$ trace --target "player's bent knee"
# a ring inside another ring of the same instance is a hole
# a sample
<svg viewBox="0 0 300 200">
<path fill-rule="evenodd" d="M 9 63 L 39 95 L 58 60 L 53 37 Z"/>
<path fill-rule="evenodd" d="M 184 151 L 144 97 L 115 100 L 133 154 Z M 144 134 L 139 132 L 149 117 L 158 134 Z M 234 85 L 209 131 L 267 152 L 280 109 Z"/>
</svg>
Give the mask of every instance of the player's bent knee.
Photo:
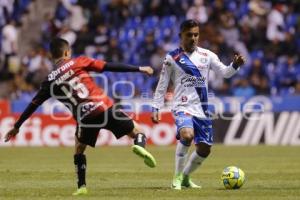
<svg viewBox="0 0 300 200">
<path fill-rule="evenodd" d="M 186 146 L 190 145 L 189 146 L 192 144 L 193 138 L 194 137 L 184 137 L 180 139 L 183 140 L 185 142 Z"/>
<path fill-rule="evenodd" d="M 185 136 L 181 136 L 181 140 L 186 141 L 186 143 L 192 144 L 191 143 L 193 139 L 193 135 L 183 135 Z"/>
<path fill-rule="evenodd" d="M 211 151 L 209 150 L 211 149 L 205 149 L 207 150 L 203 151 L 202 156 L 200 153 L 200 156 L 204 157 L 208 157 L 209 156 Z"/>
<path fill-rule="evenodd" d="M 198 151 L 197 149 L 197 154 L 200 156 L 205 158 L 209 156 L 210 152 L 210 150 L 206 150 Z"/>
<path fill-rule="evenodd" d="M 196 149 L 197 154 L 202 157 L 208 157 L 211 151 L 211 147 L 208 145 L 203 145 L 199 144 L 201 145 L 195 145 L 197 146 Z"/>
<path fill-rule="evenodd" d="M 191 143 L 194 137 L 194 136 L 193 132 L 189 131 L 181 131 L 180 134 L 180 139 L 185 141 L 189 143 Z"/>
</svg>

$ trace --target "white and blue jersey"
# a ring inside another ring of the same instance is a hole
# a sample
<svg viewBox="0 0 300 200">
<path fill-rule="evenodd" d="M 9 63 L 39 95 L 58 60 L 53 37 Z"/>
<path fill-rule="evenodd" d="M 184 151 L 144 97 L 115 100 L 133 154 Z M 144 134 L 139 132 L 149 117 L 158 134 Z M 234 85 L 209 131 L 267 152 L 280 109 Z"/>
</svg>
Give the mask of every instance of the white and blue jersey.
<svg viewBox="0 0 300 200">
<path fill-rule="evenodd" d="M 235 74 L 237 70 L 232 67 L 232 64 L 228 66 L 224 65 L 219 59 L 218 56 L 209 50 L 198 47 L 191 53 L 186 53 L 181 47 L 175 50 L 170 52 L 166 55 L 158 84 L 154 96 L 153 108 L 160 109 L 164 106 L 164 99 L 170 80 L 174 83 L 174 94 L 172 110 L 175 116 L 179 113 L 183 113 L 191 116 L 200 120 L 210 120 L 208 114 L 208 92 L 207 92 L 209 73 L 211 69 L 216 73 L 221 74 L 225 78 L 229 78 Z M 193 122 L 188 122 L 184 120 L 186 122 L 180 125 L 176 123 L 178 130 L 185 126 L 193 124 L 194 130 L 198 129 L 202 130 L 201 126 L 209 126 Z M 208 139 L 205 139 L 206 143 L 211 143 L 212 139 Z M 195 140 L 197 136 L 196 131 L 195 131 Z M 212 138 L 211 133 L 208 137 Z M 204 132 L 207 136 L 207 131 Z"/>
</svg>

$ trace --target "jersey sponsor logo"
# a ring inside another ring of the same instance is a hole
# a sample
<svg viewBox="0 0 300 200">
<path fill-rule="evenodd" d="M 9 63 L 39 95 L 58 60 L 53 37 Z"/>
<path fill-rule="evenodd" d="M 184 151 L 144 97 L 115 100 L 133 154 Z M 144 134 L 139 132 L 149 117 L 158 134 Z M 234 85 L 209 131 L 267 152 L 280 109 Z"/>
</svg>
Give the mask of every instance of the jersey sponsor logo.
<svg viewBox="0 0 300 200">
<path fill-rule="evenodd" d="M 57 69 L 51 72 L 48 76 L 48 81 L 51 81 L 55 79 L 58 74 L 60 74 L 60 73 L 65 71 L 69 68 L 75 64 L 76 63 L 72 60 L 68 62 L 63 65 Z"/>
<path fill-rule="evenodd" d="M 185 77 L 181 79 L 181 84 L 185 86 L 183 87 L 205 87 L 205 79 L 206 81 L 205 77 L 201 76 L 199 77 L 187 75 L 186 77 L 185 75 Z"/>
<path fill-rule="evenodd" d="M 197 68 L 200 69 L 205 69 L 209 67 L 206 65 L 198 65 Z"/>
<path fill-rule="evenodd" d="M 97 103 L 91 102 L 86 103 L 81 106 L 81 110 L 83 114 L 82 113 L 81 119 L 85 118 L 88 115 L 95 110 L 100 106 L 104 104 L 104 102 L 102 101 Z"/>
<path fill-rule="evenodd" d="M 185 64 L 186 63 L 184 58 L 182 58 L 178 61 L 182 64 Z"/>
<path fill-rule="evenodd" d="M 93 102 L 89 102 L 83 105 L 82 106 L 82 112 L 85 112 L 89 111 L 95 107 L 95 103 Z"/>
</svg>

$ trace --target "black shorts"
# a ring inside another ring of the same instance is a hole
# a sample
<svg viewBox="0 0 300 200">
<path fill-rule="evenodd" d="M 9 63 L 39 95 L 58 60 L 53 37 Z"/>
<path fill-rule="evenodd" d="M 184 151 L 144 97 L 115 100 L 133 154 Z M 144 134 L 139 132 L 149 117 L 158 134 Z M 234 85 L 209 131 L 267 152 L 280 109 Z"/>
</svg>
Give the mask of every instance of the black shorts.
<svg viewBox="0 0 300 200">
<path fill-rule="evenodd" d="M 104 112 L 90 118 L 82 120 L 81 124 L 77 123 L 76 133 L 75 135 L 79 142 L 90 146 L 95 147 L 95 146 L 100 129 L 106 129 L 111 131 L 115 136 L 118 139 L 125 135 L 129 134 L 133 130 L 134 126 L 133 120 L 126 114 L 122 111 L 118 109 L 115 109 L 112 107 L 110 108 Z"/>
</svg>

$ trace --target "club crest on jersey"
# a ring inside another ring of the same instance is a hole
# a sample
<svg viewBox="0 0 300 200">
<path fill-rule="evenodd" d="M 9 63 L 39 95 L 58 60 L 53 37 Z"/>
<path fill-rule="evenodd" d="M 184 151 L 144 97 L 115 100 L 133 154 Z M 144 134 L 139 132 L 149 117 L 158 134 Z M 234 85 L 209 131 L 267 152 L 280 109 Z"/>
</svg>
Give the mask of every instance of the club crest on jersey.
<svg viewBox="0 0 300 200">
<path fill-rule="evenodd" d="M 182 102 L 187 102 L 188 99 L 187 96 L 182 96 L 181 99 Z"/>
</svg>

